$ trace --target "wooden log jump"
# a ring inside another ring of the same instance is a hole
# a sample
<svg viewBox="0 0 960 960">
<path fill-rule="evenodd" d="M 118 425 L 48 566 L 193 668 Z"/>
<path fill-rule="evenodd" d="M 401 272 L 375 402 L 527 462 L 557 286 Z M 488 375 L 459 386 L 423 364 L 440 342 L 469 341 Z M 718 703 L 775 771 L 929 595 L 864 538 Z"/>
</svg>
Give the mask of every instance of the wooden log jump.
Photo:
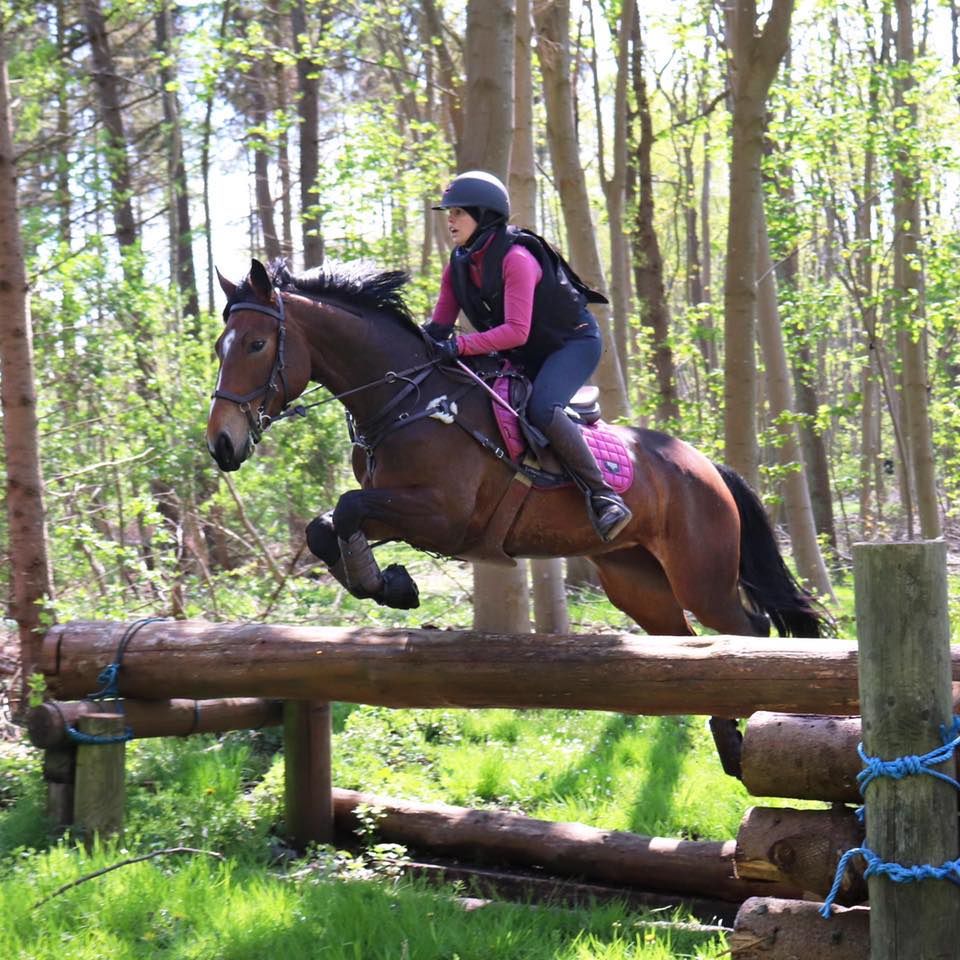
<svg viewBox="0 0 960 960">
<path fill-rule="evenodd" d="M 725 636 L 671 638 L 619 634 L 510 636 L 460 631 L 242 625 L 166 620 L 145 625 L 125 650 L 118 682 L 123 695 L 136 698 L 261 696 L 301 700 L 337 700 L 393 707 L 534 708 L 590 709 L 652 715 L 701 714 L 740 717 L 761 709 L 800 713 L 858 714 L 856 644 L 849 640 L 748 638 Z M 62 698 L 82 696 L 97 688 L 97 675 L 112 661 L 127 625 L 101 622 L 73 622 L 52 628 L 44 642 L 40 665 L 54 694 Z"/>
<path fill-rule="evenodd" d="M 279 725 L 282 721 L 282 701 L 259 698 L 224 698 L 211 700 L 120 700 L 126 727 L 131 730 L 133 738 L 185 736 L 195 733 L 210 733 L 259 728 Z M 48 701 L 28 711 L 26 726 L 31 743 L 38 748 L 49 749 L 67 746 L 72 742 L 67 727 L 77 727 L 78 718 L 87 714 L 101 712 L 107 707 L 113 710 L 115 702 L 79 701 Z"/>
</svg>

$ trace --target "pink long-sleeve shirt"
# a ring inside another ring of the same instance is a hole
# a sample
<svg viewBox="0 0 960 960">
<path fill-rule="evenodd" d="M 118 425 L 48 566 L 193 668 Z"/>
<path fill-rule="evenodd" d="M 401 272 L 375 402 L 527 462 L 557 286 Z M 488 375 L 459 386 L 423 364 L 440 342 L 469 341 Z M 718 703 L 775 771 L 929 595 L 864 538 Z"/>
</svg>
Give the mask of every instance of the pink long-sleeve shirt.
<svg viewBox="0 0 960 960">
<path fill-rule="evenodd" d="M 487 331 L 460 335 L 456 338 L 459 355 L 479 355 L 516 348 L 526 343 L 530 332 L 535 288 L 542 278 L 542 270 L 534 255 L 520 245 L 512 245 L 503 258 L 504 300 L 504 323 Z M 432 322 L 441 326 L 454 326 L 460 307 L 455 295 L 450 274 L 450 264 L 446 265 L 442 276 L 440 293 L 432 315 Z M 483 256 L 489 242 L 470 256 L 470 278 L 477 286 L 481 285 Z"/>
</svg>

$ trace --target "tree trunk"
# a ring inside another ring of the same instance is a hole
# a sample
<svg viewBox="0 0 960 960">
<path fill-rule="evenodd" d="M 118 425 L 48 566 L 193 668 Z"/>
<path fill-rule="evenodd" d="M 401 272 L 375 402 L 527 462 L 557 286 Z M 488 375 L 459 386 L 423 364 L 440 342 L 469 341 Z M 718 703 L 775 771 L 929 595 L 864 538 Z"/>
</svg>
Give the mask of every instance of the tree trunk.
<svg viewBox="0 0 960 960">
<path fill-rule="evenodd" d="M 636 155 L 639 189 L 634 236 L 634 273 L 636 293 L 639 301 L 642 321 L 649 329 L 652 343 L 654 372 L 658 398 L 656 417 L 661 425 L 680 418 L 676 389 L 673 356 L 669 340 L 669 311 L 664 288 L 663 261 L 654 220 L 652 153 L 654 136 L 643 68 L 643 43 L 638 15 L 633 21 L 633 89 L 640 126 Z"/>
<path fill-rule="evenodd" d="M 511 141 L 513 134 L 514 33 L 515 21 L 512 4 L 507 0 L 469 0 L 467 11 L 465 108 L 469 122 L 465 127 L 460 145 L 460 169 L 481 169 L 491 172 L 505 182 L 509 179 Z M 474 624 L 476 629 L 495 632 L 528 632 L 530 627 L 527 569 L 526 561 L 519 561 L 515 567 L 478 563 L 473 564 L 474 588 Z"/>
<path fill-rule="evenodd" d="M 617 68 L 613 106 L 613 171 L 607 178 L 604 144 L 595 30 L 591 60 L 598 133 L 598 159 L 600 178 L 606 201 L 610 249 L 610 296 L 613 314 L 614 339 L 621 370 L 628 370 L 628 321 L 631 310 L 629 290 L 629 257 L 628 242 L 624 227 L 626 205 L 628 117 L 627 91 L 630 72 L 630 39 L 639 22 L 636 12 L 635 0 L 625 0 L 621 5 L 619 26 L 615 38 Z M 589 4 L 591 29 L 593 25 L 593 5 Z"/>
<path fill-rule="evenodd" d="M 928 398 L 925 323 L 923 315 L 923 278 L 919 264 L 920 252 L 921 217 L 918 189 L 922 181 L 916 156 L 906 140 L 901 140 L 897 161 L 894 165 L 895 273 L 894 283 L 900 312 L 905 420 L 909 441 L 909 469 L 912 474 L 922 538 L 929 540 L 939 538 L 942 534 L 938 505 Z M 914 96 L 913 60 L 912 0 L 896 0 L 897 26 L 896 37 L 898 68 L 895 78 L 895 110 L 908 129 L 916 129 L 919 120 Z"/>
<path fill-rule="evenodd" d="M 200 312 L 192 245 L 192 234 L 188 186 L 184 155 L 179 101 L 176 92 L 177 79 L 175 70 L 176 54 L 173 48 L 174 25 L 169 0 L 163 0 L 155 16 L 155 27 L 158 50 L 161 56 L 160 76 L 163 86 L 162 98 L 164 119 L 167 129 L 172 216 L 173 231 L 170 239 L 175 267 L 174 277 L 181 294 L 181 308 L 184 315 L 192 319 L 192 335 L 200 335 L 197 320 Z"/>
<path fill-rule="evenodd" d="M 737 0 L 727 13 L 728 44 L 733 54 L 733 104 L 732 149 L 729 180 L 729 213 L 724 311 L 725 354 L 724 371 L 724 425 L 726 462 L 756 487 L 759 480 L 757 438 L 757 384 L 755 350 L 756 286 L 756 220 L 761 197 L 760 161 L 762 156 L 767 94 L 787 47 L 793 0 L 774 0 L 762 31 L 758 36 L 756 0 Z"/>
<path fill-rule="evenodd" d="M 532 35 L 533 31 L 532 12 L 530 0 L 516 0 L 515 44 L 514 51 L 514 106 L 513 127 L 508 186 L 511 200 L 511 220 L 519 226 L 535 230 L 537 225 L 536 210 L 536 177 L 533 106 L 534 100 L 532 69 Z"/>
<path fill-rule="evenodd" d="M 774 266 L 771 260 L 765 213 L 761 203 L 757 223 L 760 278 L 758 288 L 758 332 L 765 365 L 767 394 L 771 420 L 775 423 L 779 441 L 777 449 L 779 462 L 784 471 L 782 489 L 794 558 L 800 576 L 821 595 L 832 595 L 829 578 L 820 552 L 803 462 L 793 420 L 793 399 L 778 309 Z"/>
<path fill-rule="evenodd" d="M 260 226 L 264 253 L 268 261 L 281 257 L 281 250 L 275 223 L 275 207 L 270 186 L 269 166 L 271 151 L 269 144 L 262 132 L 255 132 L 250 135 L 249 142 L 254 154 L 255 188 L 257 215 Z M 253 103 L 253 118 L 255 131 L 266 131 L 268 120 L 268 113 L 266 93 L 265 65 L 258 60 L 256 65 L 250 73 Z"/>
<path fill-rule="evenodd" d="M 3 418 L 9 556 L 13 589 L 12 616 L 17 621 L 21 655 L 21 689 L 13 695 L 25 706 L 28 678 L 36 671 L 44 616 L 43 600 L 53 595 L 43 497 L 43 480 L 40 460 L 29 295 L 19 217 L 10 96 L 7 68 L 5 14 L 0 13 L 0 278 L 0 396 Z"/>
<path fill-rule="evenodd" d="M 112 192 L 113 215 L 117 240 L 122 250 L 132 247 L 139 238 L 132 205 L 133 193 L 129 168 L 127 145 L 122 115 L 118 73 L 115 67 L 104 19 L 99 0 L 83 0 L 87 34 L 91 47 L 94 77 L 97 94 L 99 116 L 107 135 L 106 157 Z"/>
<path fill-rule="evenodd" d="M 533 115 L 532 52 L 532 12 L 530 0 L 517 0 L 514 63 L 515 100 L 509 183 L 513 223 L 533 230 L 537 229 L 535 155 Z M 534 612 L 535 629 L 539 632 L 567 632 L 569 628 L 562 558 L 532 559 L 529 564 Z"/>
<path fill-rule="evenodd" d="M 444 105 L 448 116 L 452 143 L 458 156 L 462 153 L 460 146 L 463 137 L 463 116 L 460 73 L 453 60 L 443 38 L 445 32 L 443 22 L 434 0 L 421 0 L 422 8 L 428 24 L 431 35 L 436 42 L 433 48 L 437 57 Z"/>
<path fill-rule="evenodd" d="M 509 169 L 514 97 L 514 40 L 515 24 L 513 0 L 468 0 L 465 53 L 466 85 L 464 107 L 469 123 L 461 141 L 459 160 L 460 170 L 485 169 L 506 181 Z"/>
<path fill-rule="evenodd" d="M 537 52 L 543 78 L 543 89 L 550 154 L 567 233 L 567 246 L 572 264 L 586 283 L 600 292 L 605 292 L 606 285 L 590 209 L 589 198 L 583 169 L 580 163 L 572 84 L 569 33 L 569 0 L 535 0 L 534 17 L 537 35 Z M 629 417 L 630 410 L 623 373 L 611 337 L 610 308 L 603 305 L 595 310 L 604 340 L 604 349 L 596 376 L 604 411 L 608 419 Z"/>
<path fill-rule="evenodd" d="M 324 257 L 324 246 L 317 185 L 319 173 L 319 81 L 316 75 L 320 68 L 311 55 L 311 40 L 308 28 L 306 0 L 295 0 L 291 8 L 291 23 L 297 58 L 296 64 L 298 93 L 297 110 L 299 120 L 300 216 L 303 233 L 303 266 L 309 268 L 322 264 Z"/>
</svg>

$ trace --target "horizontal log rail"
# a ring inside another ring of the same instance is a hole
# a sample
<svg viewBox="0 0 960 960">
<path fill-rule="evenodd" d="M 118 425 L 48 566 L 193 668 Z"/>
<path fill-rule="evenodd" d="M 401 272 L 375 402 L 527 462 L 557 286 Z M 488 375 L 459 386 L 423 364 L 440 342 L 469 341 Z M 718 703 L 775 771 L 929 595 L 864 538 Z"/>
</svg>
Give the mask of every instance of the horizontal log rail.
<svg viewBox="0 0 960 960">
<path fill-rule="evenodd" d="M 856 643 L 846 640 L 715 636 L 674 638 L 615 634 L 509 636 L 468 631 L 350 628 L 165 621 L 144 624 L 125 649 L 118 684 L 123 696 L 143 699 L 236 697 L 247 696 L 301 700 L 322 699 L 398 707 L 485 707 L 593 709 L 652 715 L 703 714 L 741 718 L 758 710 L 849 715 L 859 712 Z M 93 621 L 61 624 L 47 632 L 40 662 L 53 695 L 63 699 L 85 696 L 98 688 L 98 674 L 112 661 L 128 625 Z"/>
<path fill-rule="evenodd" d="M 257 698 L 229 698 L 206 700 L 177 699 L 163 700 L 120 700 L 119 707 L 134 738 L 185 736 L 196 733 L 216 733 L 234 730 L 246 730 L 279 725 L 282 721 L 282 701 Z M 115 709 L 117 705 L 113 700 L 101 701 L 48 701 L 28 711 L 26 719 L 27 732 L 33 746 L 45 749 L 67 746 L 72 743 L 67 727 L 75 727 L 81 716 Z"/>
<path fill-rule="evenodd" d="M 471 861 L 542 868 L 552 875 L 584 878 L 594 882 L 624 884 L 645 890 L 711 897 L 736 903 L 757 895 L 796 897 L 803 891 L 793 883 L 737 878 L 734 867 L 735 841 L 696 841 L 654 837 L 591 827 L 582 824 L 546 821 L 497 810 L 480 810 L 448 805 L 400 800 L 342 789 L 333 789 L 335 821 L 338 831 L 354 833 L 360 824 L 357 806 L 377 811 L 376 830 L 380 838 L 443 856 L 464 856 Z"/>
</svg>

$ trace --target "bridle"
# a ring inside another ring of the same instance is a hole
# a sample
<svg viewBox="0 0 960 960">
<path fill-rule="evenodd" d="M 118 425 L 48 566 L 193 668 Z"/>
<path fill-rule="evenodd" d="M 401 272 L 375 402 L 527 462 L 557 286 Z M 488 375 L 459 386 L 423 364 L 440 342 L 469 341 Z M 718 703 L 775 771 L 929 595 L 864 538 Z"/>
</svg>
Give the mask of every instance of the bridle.
<svg viewBox="0 0 960 960">
<path fill-rule="evenodd" d="M 290 407 L 287 397 L 289 393 L 285 374 L 285 349 L 286 329 L 284 304 L 280 290 L 276 288 L 277 308 L 254 301 L 240 301 L 230 304 L 226 310 L 226 320 L 233 313 L 240 310 L 251 310 L 275 318 L 278 322 L 278 343 L 273 365 L 265 386 L 242 395 L 218 388 L 211 395 L 211 399 L 224 399 L 237 404 L 246 417 L 255 444 L 259 442 L 268 426 L 273 422 L 297 416 L 305 417 L 308 409 L 325 404 L 380 385 L 403 381 L 408 385 L 381 413 L 388 411 L 397 403 L 404 398 L 411 389 L 419 391 L 420 377 L 412 381 L 409 376 L 435 367 L 438 361 L 433 359 L 399 372 L 389 371 L 383 376 L 375 380 L 309 404 Z M 276 416 L 272 417 L 265 412 L 272 393 L 278 392 L 281 387 L 283 392 L 281 410 Z M 258 397 L 263 397 L 255 414 L 249 404 Z"/>
<path fill-rule="evenodd" d="M 285 373 L 285 346 L 286 330 L 284 304 L 278 289 L 277 294 L 277 308 L 252 301 L 240 301 L 229 305 L 227 309 L 227 320 L 232 313 L 241 310 L 250 310 L 264 314 L 274 318 L 278 321 L 278 340 L 276 353 L 271 371 L 265 385 L 246 394 L 242 395 L 218 388 L 211 394 L 211 399 L 225 399 L 237 404 L 246 417 L 255 443 L 259 442 L 265 430 L 274 419 L 280 419 L 293 415 L 294 411 L 289 411 L 287 397 L 288 391 Z M 272 394 L 283 388 L 281 414 L 272 419 L 265 411 Z M 262 398 L 255 415 L 249 403 L 258 397 Z"/>
</svg>

